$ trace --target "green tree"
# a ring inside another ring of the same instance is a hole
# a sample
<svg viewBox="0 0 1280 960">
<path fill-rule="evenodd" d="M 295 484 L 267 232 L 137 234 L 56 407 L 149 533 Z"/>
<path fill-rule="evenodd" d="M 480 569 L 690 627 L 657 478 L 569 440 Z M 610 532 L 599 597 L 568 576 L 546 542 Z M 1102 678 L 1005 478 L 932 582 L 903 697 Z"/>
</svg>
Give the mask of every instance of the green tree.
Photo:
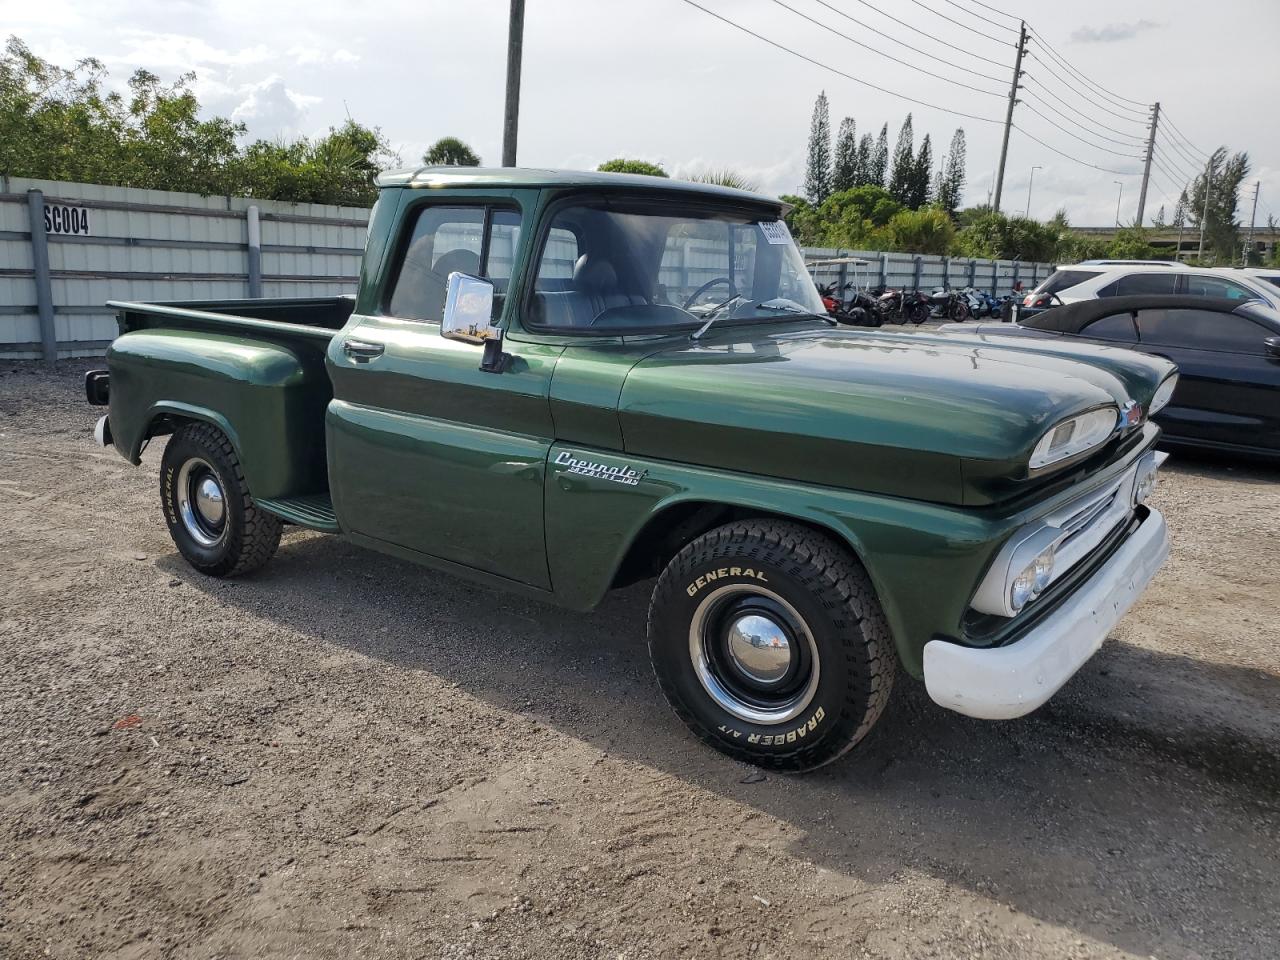
<svg viewBox="0 0 1280 960">
<path fill-rule="evenodd" d="M 871 158 L 869 183 L 878 186 L 887 187 L 887 176 L 889 160 L 888 135 L 888 126 L 885 122 L 878 136 Z"/>
<path fill-rule="evenodd" d="M 1009 259 L 1031 261 L 1052 261 L 1057 259 L 1061 240 L 1059 229 L 1024 217 L 1007 218 L 1002 214 L 990 212 L 980 216 L 958 234 L 955 249 L 963 256 L 996 259 Z"/>
<path fill-rule="evenodd" d="M 1162 230 L 1167 226 L 1166 215 L 1166 208 L 1162 203 L 1156 212 L 1152 217 L 1152 227 L 1158 230 Z"/>
<path fill-rule="evenodd" d="M 669 176 L 662 167 L 647 161 L 623 158 L 616 158 L 598 165 L 597 170 L 601 172 L 608 172 L 638 174 L 665 178 Z"/>
<path fill-rule="evenodd" d="M 832 185 L 831 135 L 830 130 L 828 101 L 823 90 L 819 95 L 815 103 L 811 121 L 804 188 L 807 199 L 814 204 L 820 204 L 831 193 Z"/>
<path fill-rule="evenodd" d="M 1212 153 L 1209 165 L 1210 180 L 1207 219 L 1205 213 L 1206 176 L 1203 172 L 1193 181 L 1188 197 L 1187 212 L 1191 225 L 1198 230 L 1204 218 L 1206 246 L 1212 258 L 1219 261 L 1232 262 L 1239 244 L 1239 224 L 1236 219 L 1240 186 L 1250 171 L 1250 161 L 1247 153 L 1241 152 L 1229 156 L 1226 147 L 1220 147 Z"/>
<path fill-rule="evenodd" d="M 757 181 L 730 168 L 713 168 L 694 172 L 684 178 L 691 182 L 709 184 L 754 192 L 759 191 L 760 187 Z"/>
<path fill-rule="evenodd" d="M 779 199 L 790 206 L 790 210 L 784 215 L 784 219 L 792 236 L 798 244 L 812 246 L 821 245 L 824 228 L 817 211 L 804 197 L 783 194 Z"/>
<path fill-rule="evenodd" d="M 1138 226 L 1132 226 L 1118 230 L 1115 236 L 1107 246 L 1106 256 L 1113 259 L 1157 259 L 1156 253 L 1149 241 L 1149 235 L 1147 230 Z"/>
<path fill-rule="evenodd" d="M 911 174 L 908 183 L 906 205 L 912 209 L 919 209 L 929 203 L 932 172 L 932 151 L 930 134 L 926 134 L 913 163 Z"/>
<path fill-rule="evenodd" d="M 913 174 L 915 170 L 913 158 L 913 127 L 912 116 L 909 112 L 898 135 L 891 163 L 887 188 L 890 193 L 899 203 L 908 204 L 911 198 Z"/>
<path fill-rule="evenodd" d="M 184 74 L 168 85 L 144 68 L 132 73 L 125 92 L 108 90 L 106 69 L 99 60 L 85 59 L 66 69 L 39 58 L 18 38 L 10 37 L 0 58 L 0 170 L 11 175 L 210 194 L 232 194 L 290 201 L 370 205 L 377 196 L 372 180 L 378 168 L 398 161 L 377 130 L 349 121 L 315 141 L 303 138 L 288 142 L 260 141 L 241 147 L 245 127 L 221 116 L 202 119 L 199 101 L 193 92 L 194 74 Z"/>
<path fill-rule="evenodd" d="M 851 247 L 874 245 L 878 230 L 886 226 L 895 214 L 903 209 L 902 205 L 892 198 L 884 188 L 876 185 L 865 185 L 831 195 L 816 211 L 818 242 L 824 245 Z"/>
<path fill-rule="evenodd" d="M 851 186 L 862 186 L 874 183 L 881 186 L 880 181 L 875 178 L 873 167 L 873 158 L 875 151 L 875 142 L 871 134 L 864 134 L 859 142 L 856 156 L 854 182 Z"/>
<path fill-rule="evenodd" d="M 857 185 L 858 167 L 858 150 L 855 121 L 850 117 L 845 117 L 841 122 L 836 139 L 832 181 L 832 190 L 838 192 Z"/>
<path fill-rule="evenodd" d="M 459 138 L 448 136 L 436 141 L 423 155 L 423 162 L 430 165 L 463 166 L 470 166 L 477 167 L 481 165 L 481 159 L 468 145 Z"/>
<path fill-rule="evenodd" d="M 955 218 L 962 199 L 966 178 L 966 140 L 963 128 L 959 128 L 955 131 L 948 150 L 939 183 L 935 202 L 951 216 Z"/>
<path fill-rule="evenodd" d="M 883 236 L 890 250 L 903 252 L 937 255 L 945 255 L 950 252 L 955 240 L 956 229 L 949 215 L 938 207 L 927 207 L 919 210 L 904 210 L 897 213 L 890 219 L 883 230 Z"/>
</svg>

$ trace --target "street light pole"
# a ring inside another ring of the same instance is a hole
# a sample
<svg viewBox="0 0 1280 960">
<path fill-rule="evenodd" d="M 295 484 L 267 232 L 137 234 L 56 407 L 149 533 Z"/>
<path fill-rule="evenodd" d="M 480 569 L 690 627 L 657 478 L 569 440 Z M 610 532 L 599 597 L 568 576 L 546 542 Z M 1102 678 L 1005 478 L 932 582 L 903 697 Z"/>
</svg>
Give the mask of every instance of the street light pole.
<svg viewBox="0 0 1280 960">
<path fill-rule="evenodd" d="M 1030 209 L 1032 192 L 1032 188 L 1034 181 L 1034 174 L 1036 170 L 1044 168 L 1038 165 L 1036 165 L 1031 168 L 1031 172 L 1029 181 L 1027 203 L 1025 216 L 1028 220 L 1030 217 Z"/>
<path fill-rule="evenodd" d="M 516 166 L 518 124 L 524 12 L 525 0 L 511 0 L 510 7 L 509 35 L 507 65 L 505 110 L 503 134 L 502 164 L 505 168 Z"/>
<path fill-rule="evenodd" d="M 1123 182 L 1119 181 L 1113 181 L 1119 188 L 1116 211 L 1115 224 L 1118 229 L 1121 225 L 1120 218 L 1120 209 L 1123 192 Z"/>
</svg>

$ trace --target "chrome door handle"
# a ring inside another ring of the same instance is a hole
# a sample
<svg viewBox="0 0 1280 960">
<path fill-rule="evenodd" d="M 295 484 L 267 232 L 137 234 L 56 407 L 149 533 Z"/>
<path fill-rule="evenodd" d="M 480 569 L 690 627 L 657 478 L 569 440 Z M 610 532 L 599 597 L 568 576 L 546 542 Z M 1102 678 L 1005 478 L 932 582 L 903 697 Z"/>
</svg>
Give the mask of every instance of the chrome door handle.
<svg viewBox="0 0 1280 960">
<path fill-rule="evenodd" d="M 344 342 L 343 351 L 349 357 L 360 362 L 371 360 L 383 354 L 385 349 L 385 344 L 349 339 Z"/>
</svg>

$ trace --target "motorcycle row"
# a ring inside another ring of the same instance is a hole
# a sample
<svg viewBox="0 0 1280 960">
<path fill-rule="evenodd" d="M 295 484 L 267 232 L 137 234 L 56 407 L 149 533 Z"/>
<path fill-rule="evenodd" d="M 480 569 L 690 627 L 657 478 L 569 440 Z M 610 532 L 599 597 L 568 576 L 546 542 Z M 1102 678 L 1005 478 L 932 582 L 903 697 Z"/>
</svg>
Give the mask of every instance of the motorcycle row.
<svg viewBox="0 0 1280 960">
<path fill-rule="evenodd" d="M 985 317 L 1003 317 L 1011 296 L 997 298 L 972 286 L 957 290 L 936 289 L 930 294 L 902 289 L 864 289 L 851 281 L 841 286 L 836 282 L 819 287 L 819 292 L 829 314 L 841 323 L 860 326 L 879 327 L 886 323 L 919 325 L 931 319 L 943 319 L 956 322 Z"/>
</svg>

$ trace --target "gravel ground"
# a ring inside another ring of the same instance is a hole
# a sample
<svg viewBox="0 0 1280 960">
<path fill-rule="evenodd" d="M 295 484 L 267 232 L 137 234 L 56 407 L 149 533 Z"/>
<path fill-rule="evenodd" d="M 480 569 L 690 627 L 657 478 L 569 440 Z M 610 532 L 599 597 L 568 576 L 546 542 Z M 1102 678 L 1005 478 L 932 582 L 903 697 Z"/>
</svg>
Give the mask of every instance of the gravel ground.
<svg viewBox="0 0 1280 960">
<path fill-rule="evenodd" d="M 307 532 L 290 532 L 264 572 L 232 583 L 205 579 L 181 563 L 159 516 L 156 443 L 138 470 L 90 441 L 95 412 L 80 395 L 81 361 L 49 375 L 16 365 L 0 369 L 0 955 L 7 958 L 720 957 L 1275 958 L 1280 937 L 1280 675 L 1276 529 L 1280 471 L 1174 459 L 1157 496 L 1175 536 L 1171 562 L 1104 648 L 1048 707 L 1021 721 L 987 725 L 935 708 L 915 682 L 904 682 L 872 738 L 843 761 L 810 777 L 763 776 L 697 745 L 662 702 L 642 644 L 648 584 L 614 595 L 592 616 L 472 591 L 459 581 Z"/>
</svg>

